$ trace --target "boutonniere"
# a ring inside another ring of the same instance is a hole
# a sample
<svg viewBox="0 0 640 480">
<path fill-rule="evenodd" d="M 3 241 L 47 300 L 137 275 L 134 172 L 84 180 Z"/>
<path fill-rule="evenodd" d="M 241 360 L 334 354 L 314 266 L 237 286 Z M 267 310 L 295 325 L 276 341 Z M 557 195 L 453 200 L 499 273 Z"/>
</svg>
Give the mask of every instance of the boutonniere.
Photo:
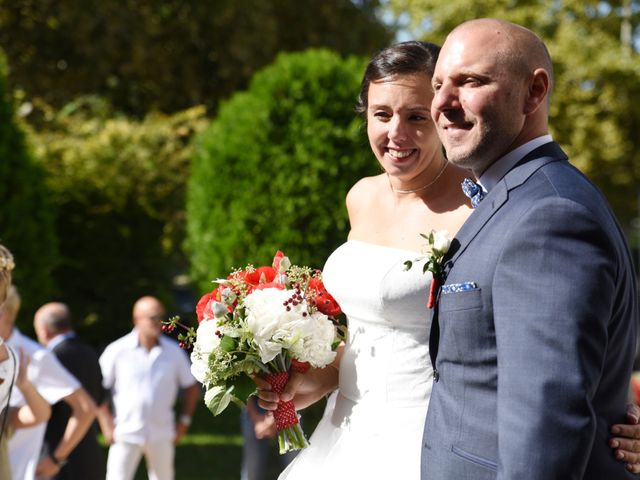
<svg viewBox="0 0 640 480">
<path fill-rule="evenodd" d="M 412 261 L 408 260 L 404 262 L 405 270 L 411 269 L 414 262 L 420 261 L 426 258 L 427 259 L 423 267 L 423 274 L 428 271 L 432 273 L 432 280 L 430 286 L 427 308 L 433 308 L 439 287 L 442 280 L 442 260 L 449 249 L 451 242 L 451 238 L 446 230 L 432 231 L 428 235 L 420 234 L 427 242 L 424 255 Z"/>
</svg>

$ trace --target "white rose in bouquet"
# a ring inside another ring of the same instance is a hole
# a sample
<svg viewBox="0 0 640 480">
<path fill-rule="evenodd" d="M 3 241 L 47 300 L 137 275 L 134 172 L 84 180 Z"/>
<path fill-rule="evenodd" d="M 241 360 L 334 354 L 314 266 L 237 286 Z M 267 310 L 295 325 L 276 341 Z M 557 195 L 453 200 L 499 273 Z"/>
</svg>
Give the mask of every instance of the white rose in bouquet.
<svg viewBox="0 0 640 480">
<path fill-rule="evenodd" d="M 305 302 L 301 302 L 296 305 L 284 305 L 291 297 L 291 292 L 275 288 L 266 288 L 253 291 L 245 298 L 246 316 L 246 326 L 253 335 L 262 362 L 267 363 L 274 359 L 282 350 L 283 346 L 289 346 L 292 340 L 291 331 L 291 324 L 303 318 L 303 312 L 306 313 L 307 307 Z"/>
<path fill-rule="evenodd" d="M 215 320 L 203 320 L 199 325 L 196 334 L 196 338 L 191 355 L 191 371 L 195 378 L 201 383 L 205 383 L 206 376 L 209 371 L 209 360 L 210 354 L 220 345 L 220 338 L 216 333 L 219 328 Z"/>
<path fill-rule="evenodd" d="M 301 339 L 290 347 L 293 356 L 300 362 L 308 362 L 312 367 L 321 368 L 332 362 L 336 356 L 336 352 L 332 350 L 332 344 L 335 338 L 336 333 L 334 324 L 327 316 L 319 312 L 315 312 L 311 315 L 309 315 L 295 325 L 293 335 Z"/>
</svg>

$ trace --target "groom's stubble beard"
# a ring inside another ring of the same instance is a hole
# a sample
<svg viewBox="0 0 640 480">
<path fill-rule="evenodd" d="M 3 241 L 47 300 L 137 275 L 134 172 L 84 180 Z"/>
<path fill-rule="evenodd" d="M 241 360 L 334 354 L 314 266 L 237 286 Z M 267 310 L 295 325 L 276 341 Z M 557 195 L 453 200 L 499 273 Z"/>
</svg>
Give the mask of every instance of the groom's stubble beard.
<svg viewBox="0 0 640 480">
<path fill-rule="evenodd" d="M 455 143 L 447 141 L 446 132 L 437 124 L 437 132 L 448 160 L 455 165 L 471 171 L 478 177 L 497 160 L 509 152 L 519 132 L 512 128 L 504 128 L 500 126 L 501 121 L 498 115 L 486 115 L 481 123 L 475 123 L 461 142 Z"/>
</svg>

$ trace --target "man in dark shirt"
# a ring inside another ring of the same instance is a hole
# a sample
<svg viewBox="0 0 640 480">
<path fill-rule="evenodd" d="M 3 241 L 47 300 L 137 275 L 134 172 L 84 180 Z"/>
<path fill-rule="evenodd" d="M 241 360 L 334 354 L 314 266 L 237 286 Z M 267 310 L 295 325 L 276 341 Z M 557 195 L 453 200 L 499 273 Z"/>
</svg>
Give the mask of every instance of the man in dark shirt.
<svg viewBox="0 0 640 480">
<path fill-rule="evenodd" d="M 102 386 L 102 378 L 97 352 L 90 346 L 80 341 L 73 330 L 70 310 L 66 304 L 54 302 L 43 305 L 36 313 L 34 319 L 34 326 L 39 342 L 54 353 L 60 361 L 78 380 L 93 399 L 98 406 L 103 402 L 105 395 Z M 106 469 L 105 453 L 97 441 L 97 427 L 94 423 L 66 460 L 58 465 L 61 470 L 51 478 L 62 480 L 98 479 L 105 477 Z M 52 415 L 48 423 L 44 443 L 44 453 L 50 457 L 63 436 L 71 413 L 70 407 L 64 402 L 59 402 L 52 407 Z"/>
</svg>

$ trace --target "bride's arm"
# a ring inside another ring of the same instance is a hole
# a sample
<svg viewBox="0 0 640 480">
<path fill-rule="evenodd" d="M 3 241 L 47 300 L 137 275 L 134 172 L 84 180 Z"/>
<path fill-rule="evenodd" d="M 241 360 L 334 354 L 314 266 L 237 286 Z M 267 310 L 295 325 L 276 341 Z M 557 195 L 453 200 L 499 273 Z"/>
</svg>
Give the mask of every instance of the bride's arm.
<svg viewBox="0 0 640 480">
<path fill-rule="evenodd" d="M 316 402 L 337 388 L 338 384 L 338 377 L 340 360 L 343 353 L 344 345 L 338 346 L 336 357 L 332 363 L 325 367 L 320 369 L 311 369 L 304 373 L 293 372 L 281 395 L 279 395 L 271 391 L 271 386 L 264 379 L 256 378 L 254 380 L 257 386 L 258 399 L 258 403 L 264 410 L 276 410 L 279 400 L 286 401 L 293 400 L 296 410 L 302 409 Z"/>
</svg>

